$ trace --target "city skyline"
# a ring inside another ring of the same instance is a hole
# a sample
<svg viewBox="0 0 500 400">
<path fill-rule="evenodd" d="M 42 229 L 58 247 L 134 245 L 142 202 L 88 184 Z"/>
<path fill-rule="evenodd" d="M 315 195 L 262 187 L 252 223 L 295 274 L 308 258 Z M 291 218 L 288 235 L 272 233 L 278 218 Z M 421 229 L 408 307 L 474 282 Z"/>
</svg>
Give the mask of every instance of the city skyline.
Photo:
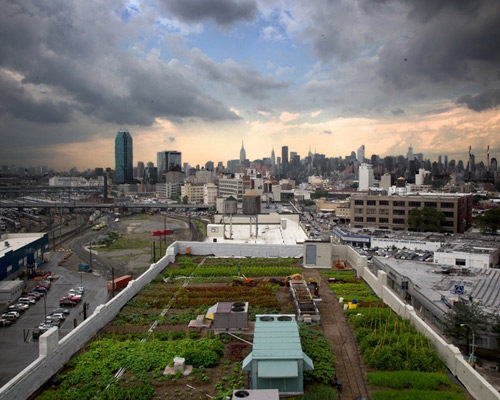
<svg viewBox="0 0 500 400">
<path fill-rule="evenodd" d="M 172 0 L 112 2 L 97 0 L 86 3 L 56 0 L 41 3 L 27 0 L 22 7 L 15 3 L 6 4 L 0 19 L 5 37 L 0 42 L 0 159 L 3 165 L 47 165 L 56 170 L 114 167 L 114 137 L 119 129 L 127 129 L 134 137 L 134 160 L 154 161 L 159 150 L 178 150 L 191 165 L 236 159 L 243 141 L 248 160 L 269 157 L 273 148 L 279 155 L 283 146 L 305 158 L 310 148 L 329 157 L 344 157 L 364 144 L 367 154 L 403 156 L 410 146 L 430 160 L 446 154 L 449 159 L 467 160 L 470 145 L 478 163 L 486 160 L 486 146 L 490 145 L 490 156 L 500 158 L 500 77 L 498 73 L 500 54 L 496 39 L 500 34 L 500 3 L 493 0 L 455 2 L 357 1 L 318 1 L 309 3 L 280 0 Z"/>
</svg>

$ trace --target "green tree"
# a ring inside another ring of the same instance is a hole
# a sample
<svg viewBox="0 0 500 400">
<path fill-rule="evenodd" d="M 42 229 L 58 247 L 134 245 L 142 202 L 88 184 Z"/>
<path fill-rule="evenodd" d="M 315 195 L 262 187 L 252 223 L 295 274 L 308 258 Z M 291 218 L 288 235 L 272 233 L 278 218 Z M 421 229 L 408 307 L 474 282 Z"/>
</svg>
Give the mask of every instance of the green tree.
<svg viewBox="0 0 500 400">
<path fill-rule="evenodd" d="M 188 196 L 186 195 L 184 196 L 183 196 L 182 200 L 183 204 L 188 204 Z"/>
<path fill-rule="evenodd" d="M 313 193 L 311 193 L 311 199 L 318 199 L 322 197 L 323 197 L 327 198 L 329 194 L 327 190 L 320 190 Z"/>
<path fill-rule="evenodd" d="M 500 208 L 491 209 L 486 211 L 483 215 L 476 217 L 474 221 L 475 226 L 480 229 L 483 234 L 497 235 L 500 226 Z"/>
<path fill-rule="evenodd" d="M 410 210 L 408 220 L 408 227 L 410 231 L 425 232 L 442 232 L 442 227 L 446 219 L 444 212 L 439 211 L 432 207 L 423 207 L 422 209 L 416 208 Z"/>
<path fill-rule="evenodd" d="M 475 337 L 480 337 L 481 332 L 486 331 L 489 325 L 489 317 L 480 309 L 478 304 L 473 302 L 468 304 L 461 302 L 457 302 L 452 309 L 444 315 L 444 328 L 443 333 L 447 336 L 452 338 L 468 346 L 471 334 L 470 329 L 473 329 Z M 460 326 L 464 324 L 467 326 Z"/>
</svg>

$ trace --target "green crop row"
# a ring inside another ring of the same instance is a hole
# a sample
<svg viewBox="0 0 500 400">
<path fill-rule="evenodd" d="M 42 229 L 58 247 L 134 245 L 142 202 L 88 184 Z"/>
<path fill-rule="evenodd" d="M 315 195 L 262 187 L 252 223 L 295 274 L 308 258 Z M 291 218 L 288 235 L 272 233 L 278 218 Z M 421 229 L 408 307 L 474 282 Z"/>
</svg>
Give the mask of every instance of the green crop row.
<svg viewBox="0 0 500 400">
<path fill-rule="evenodd" d="M 372 397 L 376 400 L 414 400 L 421 399 L 452 400 L 464 398 L 450 381 L 444 373 L 444 363 L 439 358 L 427 337 L 417 332 L 408 320 L 404 320 L 389 309 L 384 307 L 363 307 L 345 311 L 354 328 L 355 336 L 367 367 L 381 371 L 369 375 L 368 380 L 375 386 L 386 387 L 390 389 L 372 392 Z M 362 280 L 358 283 L 338 283 L 329 285 L 338 295 L 349 299 L 354 298 L 361 300 L 371 298 L 370 302 L 375 303 L 380 301 Z M 444 387 L 446 391 L 432 390 Z M 449 392 L 450 387 L 456 392 Z"/>
<path fill-rule="evenodd" d="M 370 384 L 379 387 L 384 387 L 394 389 L 407 389 L 430 390 L 435 390 L 442 386 L 451 387 L 452 385 L 447 375 L 443 373 L 431 373 L 415 371 L 395 371 L 393 372 L 381 371 L 375 372 L 367 372 L 367 379 Z"/>
<path fill-rule="evenodd" d="M 355 276 L 354 271 L 350 270 L 322 270 L 319 275 L 329 278 L 346 279 L 346 280 L 355 278 Z"/>
<path fill-rule="evenodd" d="M 114 381 L 113 376 L 119 368 L 125 368 L 129 376 L 127 383 L 137 380 L 143 383 L 139 386 L 133 385 L 123 389 L 124 393 L 116 393 L 119 398 L 147 399 L 152 397 L 154 390 L 137 388 L 141 387 L 152 388 L 149 372 L 160 376 L 166 365 L 172 365 L 174 357 L 185 357 L 187 364 L 200 368 L 217 366 L 225 348 L 219 338 L 206 338 L 194 340 L 187 338 L 173 341 L 169 340 L 164 341 L 155 339 L 144 342 L 136 340 L 127 340 L 119 341 L 114 338 L 104 338 L 90 343 L 80 354 L 67 363 L 68 369 L 57 377 L 59 384 L 57 389 L 43 392 L 42 399 L 61 399 L 76 398 L 81 399 L 110 398 L 106 387 Z"/>
<path fill-rule="evenodd" d="M 219 266 L 219 265 L 231 267 L 230 266 L 236 267 L 249 266 L 277 267 L 292 266 L 296 264 L 297 260 L 294 258 L 206 258 L 204 265 L 214 265 Z"/>
<path fill-rule="evenodd" d="M 166 271 L 165 275 L 172 279 L 173 279 L 183 276 L 204 277 L 233 277 L 238 276 L 238 266 L 208 266 L 204 265 L 194 269 L 195 268 L 177 269 L 171 269 Z M 302 269 L 297 267 L 259 267 L 255 266 L 253 267 L 240 267 L 240 274 L 250 277 L 273 276 L 287 276 L 298 273 L 302 273 Z"/>
<path fill-rule="evenodd" d="M 314 370 L 304 372 L 304 378 L 305 382 L 313 382 L 328 385 L 332 385 L 335 380 L 335 357 L 330 344 L 324 337 L 320 330 L 310 327 L 302 323 L 300 325 L 300 336 L 303 352 L 310 357 L 314 364 Z"/>
</svg>

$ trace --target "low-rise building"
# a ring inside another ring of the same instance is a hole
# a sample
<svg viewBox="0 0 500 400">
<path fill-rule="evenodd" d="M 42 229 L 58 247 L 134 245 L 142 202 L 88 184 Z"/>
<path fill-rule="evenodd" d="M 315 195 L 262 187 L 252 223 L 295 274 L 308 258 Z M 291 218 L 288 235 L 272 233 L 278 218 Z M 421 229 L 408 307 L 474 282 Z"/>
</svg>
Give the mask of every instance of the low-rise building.
<svg viewBox="0 0 500 400">
<path fill-rule="evenodd" d="M 415 208 L 431 207 L 442 212 L 445 216 L 445 220 L 442 227 L 444 231 L 455 233 L 462 233 L 472 226 L 472 196 L 464 194 L 428 193 L 420 193 L 413 195 L 391 195 L 393 196 L 383 195 L 353 194 L 351 198 L 351 216 L 352 226 L 356 228 L 367 228 L 391 230 L 408 230 L 409 211 Z"/>
<path fill-rule="evenodd" d="M 186 195 L 188 203 L 203 203 L 204 197 L 204 185 L 194 185 L 190 183 L 186 183 L 182 186 L 181 191 L 181 198 L 184 198 Z"/>
</svg>

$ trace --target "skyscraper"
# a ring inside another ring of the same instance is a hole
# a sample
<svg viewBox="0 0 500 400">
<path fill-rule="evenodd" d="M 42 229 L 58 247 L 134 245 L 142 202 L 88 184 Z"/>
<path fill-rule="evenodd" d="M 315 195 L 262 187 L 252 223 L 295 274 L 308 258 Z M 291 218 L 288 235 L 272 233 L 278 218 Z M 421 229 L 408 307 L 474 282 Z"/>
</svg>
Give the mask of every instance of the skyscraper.
<svg viewBox="0 0 500 400">
<path fill-rule="evenodd" d="M 243 164 L 245 162 L 246 158 L 246 150 L 245 152 L 243 141 L 242 142 L 242 146 L 240 152 L 240 164 Z"/>
<path fill-rule="evenodd" d="M 271 164 L 273 168 L 276 164 L 275 156 L 274 147 L 272 148 L 271 159 Z"/>
<path fill-rule="evenodd" d="M 157 153 L 157 170 L 158 182 L 165 182 L 165 174 L 170 171 L 176 171 L 180 172 L 182 169 L 181 152 L 175 151 L 162 151 Z"/>
<path fill-rule="evenodd" d="M 357 153 L 357 161 L 361 163 L 364 163 L 365 155 L 365 145 L 362 145 L 358 148 Z"/>
<path fill-rule="evenodd" d="M 284 168 L 288 163 L 289 159 L 288 158 L 288 146 L 282 146 L 282 153 L 281 162 Z"/>
<path fill-rule="evenodd" d="M 115 139 L 115 183 L 119 184 L 128 183 L 133 181 L 133 141 L 130 133 L 126 130 L 119 130 Z"/>
</svg>

